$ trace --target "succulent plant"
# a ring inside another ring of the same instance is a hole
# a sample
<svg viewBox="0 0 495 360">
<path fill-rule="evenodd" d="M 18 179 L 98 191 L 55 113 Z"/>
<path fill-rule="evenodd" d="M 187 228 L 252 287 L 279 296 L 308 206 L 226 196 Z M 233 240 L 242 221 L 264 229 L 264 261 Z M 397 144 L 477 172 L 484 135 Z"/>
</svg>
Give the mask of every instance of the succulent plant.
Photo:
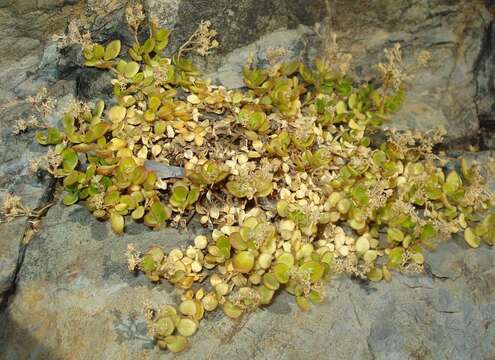
<svg viewBox="0 0 495 360">
<path fill-rule="evenodd" d="M 152 228 L 172 223 L 176 226 L 186 223 L 197 212 L 201 223 L 213 226 L 212 234 L 196 236 L 194 244 L 166 251 L 155 245 L 142 254 L 129 253 L 129 269 L 142 271 L 153 282 L 167 281 L 182 292 L 180 306 L 163 305 L 158 311 L 148 311 L 148 324 L 159 347 L 174 352 L 184 351 L 188 345 L 187 338 L 195 334 L 205 313 L 221 308 L 229 318 L 237 319 L 247 312 L 270 304 L 277 293 L 284 290 L 293 295 L 298 306 L 305 311 L 324 301 L 324 285 L 335 273 L 346 273 L 372 281 L 390 280 L 392 271 L 421 272 L 425 261 L 423 250 L 433 248 L 437 240 L 461 233 L 469 247 L 493 246 L 495 241 L 494 195 L 486 189 L 484 170 L 462 158 L 458 161 L 446 161 L 432 152 L 443 136 L 442 131 L 431 133 L 383 131 L 382 137 L 373 136 L 403 101 L 405 93 L 393 70 L 400 58 L 397 47 L 386 53 L 398 61 L 379 65 L 383 86 L 377 89 L 372 83 L 361 84 L 346 75 L 348 65 L 338 51 L 329 58 L 317 59 L 313 67 L 298 60 L 275 64 L 269 70 L 245 66 L 243 72 L 246 90 L 227 90 L 201 78 L 191 59 L 184 57 L 185 45 L 171 59 L 162 55 L 171 33 L 151 21 L 150 37 L 142 43 L 136 38 L 125 59 L 121 57 L 120 40 L 84 47 L 83 54 L 87 65 L 112 71 L 115 104 L 106 110 L 104 101 L 97 101 L 93 107 L 80 105 L 63 115 L 60 127 L 51 127 L 35 135 L 40 145 L 53 145 L 53 174 L 61 179 L 66 191 L 62 202 L 68 206 L 83 200 L 95 217 L 109 221 L 114 233 L 123 233 L 129 217 Z M 161 179 L 147 165 L 150 160 L 185 169 L 185 178 L 168 177 Z M 202 23 L 203 29 L 190 38 L 211 41 L 210 24 Z M 137 24 L 130 29 L 136 35 Z"/>
<path fill-rule="evenodd" d="M 185 182 L 181 181 L 176 181 L 171 190 L 170 203 L 173 207 L 184 210 L 188 207 L 193 204 L 199 199 L 200 194 L 200 190 L 197 186 L 190 185 Z"/>
<path fill-rule="evenodd" d="M 209 185 L 214 184 L 221 181 L 226 178 L 229 174 L 229 169 L 224 165 L 214 161 L 207 161 L 203 163 L 194 167 L 194 168 L 186 170 L 186 174 L 187 178 L 191 180 L 194 184 L 203 185 Z"/>
</svg>

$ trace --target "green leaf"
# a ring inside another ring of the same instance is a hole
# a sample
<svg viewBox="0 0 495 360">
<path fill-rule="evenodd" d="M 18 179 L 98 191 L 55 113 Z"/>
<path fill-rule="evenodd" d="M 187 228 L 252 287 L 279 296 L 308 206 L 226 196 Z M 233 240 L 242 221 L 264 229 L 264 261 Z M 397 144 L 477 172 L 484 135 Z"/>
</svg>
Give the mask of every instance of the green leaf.
<svg viewBox="0 0 495 360">
<path fill-rule="evenodd" d="M 134 172 L 136 168 L 136 164 L 133 158 L 123 158 L 120 162 L 119 167 L 119 171 L 125 174 L 130 174 Z"/>
<path fill-rule="evenodd" d="M 93 48 L 93 50 L 92 59 L 97 60 L 99 60 L 104 57 L 105 51 L 104 47 L 102 45 L 98 44 L 96 44 Z"/>
<path fill-rule="evenodd" d="M 432 224 L 427 224 L 422 227 L 420 237 L 421 241 L 427 241 L 431 239 L 435 236 L 437 232 Z"/>
<path fill-rule="evenodd" d="M 462 182 L 460 178 L 456 172 L 455 171 L 451 171 L 448 175 L 445 182 L 442 187 L 443 191 L 448 195 L 453 193 L 457 190 L 462 186 Z"/>
<path fill-rule="evenodd" d="M 305 273 L 309 273 L 311 282 L 315 282 L 319 280 L 323 276 L 324 270 L 323 266 L 319 263 L 315 261 L 309 261 L 302 264 L 299 269 L 300 271 Z"/>
<path fill-rule="evenodd" d="M 247 87 L 254 89 L 255 88 L 259 87 L 266 79 L 268 75 L 266 71 L 259 69 L 254 69 L 252 70 L 248 68 L 244 68 L 243 71 L 244 77 L 244 81 Z"/>
<path fill-rule="evenodd" d="M 198 187 L 192 186 L 191 185 L 187 199 L 187 204 L 190 205 L 194 204 L 199 198 L 200 194 L 200 190 Z"/>
<path fill-rule="evenodd" d="M 172 59 L 173 64 L 178 68 L 183 71 L 187 73 L 196 73 L 196 69 L 191 59 L 187 59 L 182 57 L 177 56 L 179 55 L 174 55 Z"/>
<path fill-rule="evenodd" d="M 104 53 L 104 60 L 107 61 L 115 59 L 120 53 L 121 49 L 121 44 L 120 40 L 115 40 L 111 42 L 107 45 L 107 46 Z"/>
<path fill-rule="evenodd" d="M 105 107 L 105 103 L 103 100 L 99 100 L 96 104 L 93 112 L 93 116 L 97 118 L 101 117 L 102 114 Z"/>
<path fill-rule="evenodd" d="M 107 193 L 104 198 L 104 204 L 107 205 L 114 205 L 118 203 L 120 199 L 120 193 L 117 191 L 113 191 Z"/>
<path fill-rule="evenodd" d="M 397 93 L 390 97 L 387 97 L 385 103 L 385 108 L 390 112 L 394 112 L 398 111 L 401 107 L 405 99 L 405 91 L 401 89 L 401 90 L 397 91 Z"/>
<path fill-rule="evenodd" d="M 110 218 L 111 226 L 113 231 L 118 234 L 122 234 L 124 230 L 124 217 L 121 215 L 115 212 L 112 212 Z"/>
<path fill-rule="evenodd" d="M 464 234 L 464 238 L 466 242 L 470 247 L 474 248 L 478 248 L 480 245 L 481 241 L 480 237 L 476 235 L 472 228 L 469 228 L 469 227 L 465 229 Z"/>
<path fill-rule="evenodd" d="M 299 307 L 302 311 L 308 311 L 310 308 L 310 303 L 308 299 L 302 296 L 297 296 L 296 298 L 296 302 Z"/>
<path fill-rule="evenodd" d="M 171 214 L 171 210 L 160 202 L 154 202 L 151 206 L 149 211 L 144 217 L 145 224 L 151 227 L 160 227 L 164 222 L 170 218 Z"/>
<path fill-rule="evenodd" d="M 369 198 L 367 189 L 362 185 L 357 185 L 352 188 L 351 193 L 351 194 L 353 198 L 358 204 L 363 206 L 368 205 L 369 201 Z"/>
<path fill-rule="evenodd" d="M 347 112 L 347 108 L 346 104 L 342 101 L 338 101 L 336 105 L 336 112 L 338 115 L 343 114 Z"/>
<path fill-rule="evenodd" d="M 368 280 L 376 282 L 382 280 L 383 276 L 383 273 L 381 269 L 377 268 L 372 268 L 367 274 Z"/>
<path fill-rule="evenodd" d="M 400 230 L 396 228 L 389 228 L 387 232 L 387 236 L 388 240 L 390 243 L 395 242 L 402 242 L 404 238 L 404 233 Z"/>
<path fill-rule="evenodd" d="M 59 130 L 56 128 L 51 127 L 50 129 L 49 127 L 46 134 L 42 132 L 37 132 L 35 136 L 36 140 L 42 145 L 54 145 L 59 144 L 62 140 L 62 136 Z"/>
<path fill-rule="evenodd" d="M 132 61 L 132 62 L 127 63 L 124 68 L 124 73 L 125 77 L 129 78 L 133 78 L 139 71 L 140 69 L 140 65 L 136 62 Z"/>
<path fill-rule="evenodd" d="M 154 29 L 153 34 L 153 36 L 157 41 L 162 42 L 168 42 L 168 37 L 169 39 L 170 32 L 168 29 L 162 28 L 157 28 L 159 29 Z"/>
<path fill-rule="evenodd" d="M 70 149 L 66 149 L 62 152 L 63 162 L 63 168 L 67 170 L 74 170 L 78 163 L 78 156 L 76 152 L 74 150 Z"/>
<path fill-rule="evenodd" d="M 65 195 L 63 199 L 63 203 L 68 206 L 71 205 L 75 203 L 79 200 L 78 194 L 76 193 L 69 193 Z"/>
<path fill-rule="evenodd" d="M 300 63 L 299 70 L 299 72 L 306 83 L 310 84 L 314 84 L 316 81 L 315 75 L 314 74 L 307 66 L 302 63 Z"/>
<path fill-rule="evenodd" d="M 223 305 L 223 310 L 225 314 L 231 318 L 236 319 L 240 317 L 242 315 L 243 311 L 241 308 L 235 305 L 229 301 L 226 301 Z"/>
<path fill-rule="evenodd" d="M 402 262 L 403 255 L 405 250 L 401 247 L 397 247 L 393 249 L 389 253 L 388 257 L 388 261 L 387 266 L 392 269 L 398 267 Z"/>
<path fill-rule="evenodd" d="M 62 119 L 62 123 L 66 134 L 70 134 L 74 133 L 75 129 L 75 125 L 74 127 L 75 121 L 74 116 L 70 114 L 66 114 Z"/>
<path fill-rule="evenodd" d="M 109 120 L 113 123 L 119 123 L 124 120 L 127 111 L 125 107 L 117 105 L 118 106 L 114 106 L 109 110 L 108 114 Z"/>
<path fill-rule="evenodd" d="M 350 109 L 355 109 L 358 103 L 357 94 L 354 93 L 353 95 L 352 93 L 348 100 L 348 104 Z"/>
<path fill-rule="evenodd" d="M 147 54 L 153 51 L 155 47 L 156 44 L 155 39 L 151 38 L 148 38 L 145 42 L 143 46 L 143 51 L 146 55 Z"/>
<path fill-rule="evenodd" d="M 254 263 L 255 259 L 253 253 L 249 251 L 241 251 L 234 256 L 232 264 L 235 270 L 241 273 L 249 273 L 252 269 L 254 267 Z"/>
<path fill-rule="evenodd" d="M 387 161 L 387 157 L 385 152 L 381 150 L 377 150 L 373 153 L 372 157 L 373 161 L 376 165 L 380 166 L 386 162 Z"/>
<path fill-rule="evenodd" d="M 99 122 L 91 127 L 89 131 L 86 133 L 85 138 L 85 142 L 88 143 L 95 141 L 104 136 L 111 126 L 109 123 L 105 122 Z"/>
<path fill-rule="evenodd" d="M 64 178 L 63 183 L 65 187 L 69 187 L 81 181 L 81 175 L 85 175 L 77 171 L 72 171 L 69 175 Z"/>
<path fill-rule="evenodd" d="M 219 248 L 220 254 L 224 259 L 229 259 L 231 255 L 231 245 L 229 240 L 230 239 L 225 236 L 220 236 L 217 240 L 215 245 Z"/>
<path fill-rule="evenodd" d="M 280 283 L 285 284 L 289 281 L 290 275 L 289 276 L 290 266 L 285 263 L 277 263 L 277 264 L 273 266 L 273 271 L 275 276 Z"/>
<path fill-rule="evenodd" d="M 337 82 L 336 89 L 337 93 L 342 96 L 348 96 L 351 94 L 352 90 L 352 81 L 348 79 L 345 79 L 338 83 Z"/>
</svg>

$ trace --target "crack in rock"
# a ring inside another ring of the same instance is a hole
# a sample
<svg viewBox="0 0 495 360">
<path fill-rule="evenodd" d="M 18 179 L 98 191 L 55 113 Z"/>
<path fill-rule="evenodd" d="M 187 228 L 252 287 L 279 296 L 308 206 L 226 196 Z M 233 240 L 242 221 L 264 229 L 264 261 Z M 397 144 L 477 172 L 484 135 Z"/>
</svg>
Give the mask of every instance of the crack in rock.
<svg viewBox="0 0 495 360">
<path fill-rule="evenodd" d="M 19 249 L 15 268 L 12 275 L 10 284 L 7 287 L 0 295 L 0 315 L 8 306 L 9 302 L 16 293 L 18 279 L 20 271 L 22 267 L 27 249 L 30 243 L 26 243 L 23 241 L 28 232 L 33 229 L 30 223 L 31 218 L 27 218 L 25 226 L 19 241 Z M 46 188 L 45 192 L 39 202 L 38 208 L 43 208 L 53 201 L 56 187 L 56 178 L 51 178 L 49 183 Z M 37 219 L 42 221 L 47 212 L 43 212 Z"/>
</svg>

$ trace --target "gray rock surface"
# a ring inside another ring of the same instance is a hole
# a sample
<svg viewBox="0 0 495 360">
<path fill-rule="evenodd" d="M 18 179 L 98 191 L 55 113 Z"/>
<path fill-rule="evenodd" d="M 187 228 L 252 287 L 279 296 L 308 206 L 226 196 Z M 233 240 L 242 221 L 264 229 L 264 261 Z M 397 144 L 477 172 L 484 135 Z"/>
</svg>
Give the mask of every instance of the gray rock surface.
<svg viewBox="0 0 495 360">
<path fill-rule="evenodd" d="M 493 82 L 493 56 L 490 50 L 492 45 L 490 35 L 485 35 L 491 28 L 492 16 L 481 1 L 461 1 L 457 2 L 439 1 L 370 1 L 361 0 L 352 2 L 340 1 L 329 1 L 327 5 L 320 5 L 320 15 L 326 13 L 329 17 L 321 23 L 328 25 L 337 34 L 342 51 L 349 51 L 353 56 L 352 72 L 360 78 L 371 79 L 377 75 L 373 65 L 383 60 L 383 48 L 391 47 L 397 42 L 402 45 L 404 59 L 414 78 L 410 83 L 405 103 L 402 108 L 394 117 L 391 126 L 401 129 L 417 129 L 425 131 L 442 125 L 447 129 L 449 142 L 460 144 L 476 144 L 479 139 L 479 110 L 478 102 L 485 107 L 492 106 Z M 238 87 L 243 85 L 239 72 L 249 54 L 253 53 L 260 64 L 264 62 L 266 49 L 282 47 L 291 51 L 293 57 L 311 57 L 315 56 L 314 45 L 321 41 L 313 29 L 304 23 L 296 25 L 279 20 L 271 22 L 276 30 L 260 37 L 255 41 L 246 44 L 242 41 L 250 38 L 250 33 L 240 39 L 230 40 L 242 46 L 231 51 L 230 42 L 220 51 L 230 50 L 221 59 L 214 56 L 207 60 L 206 68 L 212 68 L 216 71 L 210 76 L 230 87 Z M 431 60 L 425 68 L 419 68 L 413 65 L 421 49 L 431 52 Z M 219 29 L 235 27 L 229 17 L 211 20 Z M 313 25 L 323 19 L 313 17 Z M 211 5 L 213 12 L 217 5 Z"/>
<path fill-rule="evenodd" d="M 486 27 L 492 18 L 482 1 L 372 1 L 355 1 L 351 3 L 337 0 L 332 8 L 331 19 L 332 28 L 341 31 L 344 49 L 350 48 L 355 56 L 358 73 L 367 74 L 385 46 L 391 47 L 395 42 L 400 42 L 404 51 L 403 56 L 407 63 L 414 62 L 420 50 L 428 50 L 431 54 L 431 61 L 426 68 L 414 71 L 415 79 L 411 82 L 404 106 L 394 118 L 394 124 L 399 128 L 414 128 L 424 130 L 441 125 L 446 128 L 451 141 L 476 142 L 479 125 L 477 111 L 473 98 L 475 94 L 478 80 L 475 75 L 475 70 L 479 56 L 483 49 L 483 41 Z M 365 12 L 367 16 L 354 16 Z"/>
<path fill-rule="evenodd" d="M 17 219 L 11 223 L 0 226 L 0 253 L 2 254 L 0 257 L 0 294 L 4 294 L 8 292 L 14 280 L 17 265 L 19 249 L 25 226 L 25 219 Z"/>
<path fill-rule="evenodd" d="M 0 134 L 0 185 L 2 202 L 7 192 L 21 196 L 26 207 L 33 209 L 44 206 L 50 199 L 52 180 L 46 176 L 33 174 L 29 169 L 30 160 L 43 154 L 46 150 L 33 141 L 34 131 L 30 130 L 18 135 L 14 135 L 14 126 L 19 118 L 28 119 L 31 115 L 38 116 L 34 107 L 25 101 L 26 97 L 35 95 L 41 87 L 47 87 L 49 96 L 59 99 L 55 110 L 51 117 L 41 120 L 51 123 L 58 122 L 61 113 L 69 101 L 74 98 L 76 82 L 58 78 L 57 61 L 59 54 L 55 45 L 48 40 L 52 33 L 62 31 L 66 25 L 67 15 L 74 7 L 62 7 L 62 1 L 43 2 L 21 1 L 3 1 L 0 6 L 0 30 L 2 37 L 0 48 L 2 55 L 0 59 L 0 107 L 1 111 Z M 0 224 L 0 302 L 3 306 L 6 294 L 12 293 L 15 288 L 16 275 L 23 258 L 26 247 L 21 241 L 30 225 L 25 218 L 6 223 Z"/>
<path fill-rule="evenodd" d="M 191 349 L 180 357 L 186 359 L 346 359 L 492 359 L 495 354 L 495 324 L 492 317 L 495 312 L 495 272 L 494 263 L 495 249 L 484 246 L 477 250 L 469 249 L 460 238 L 441 246 L 437 251 L 428 255 L 429 270 L 427 275 L 409 276 L 396 275 L 390 283 L 365 283 L 344 277 L 335 279 L 328 288 L 328 298 L 325 304 L 313 307 L 308 313 L 302 313 L 289 295 L 280 295 L 270 307 L 247 316 L 237 323 L 219 313 L 209 314 L 201 324 L 200 330 L 191 340 Z M 68 208 L 60 205 L 51 209 L 44 221 L 42 230 L 29 246 L 20 272 L 16 295 L 3 315 L 2 348 L 8 359 L 24 358 L 29 353 L 37 354 L 38 358 L 69 359 L 75 354 L 77 359 L 133 359 L 138 358 L 157 359 L 167 355 L 153 348 L 152 340 L 147 335 L 143 316 L 141 312 L 143 300 L 149 299 L 155 305 L 177 302 L 178 294 L 167 284 L 152 286 L 143 275 L 135 275 L 127 271 L 124 256 L 127 243 L 133 243 L 140 249 L 156 244 L 169 248 L 190 243 L 198 230 L 196 226 L 185 232 L 169 229 L 150 231 L 141 225 L 130 224 L 122 237 L 113 235 L 108 224 L 99 222 L 92 218 L 85 208 L 78 206 Z"/>
<path fill-rule="evenodd" d="M 493 74 L 493 65 L 495 62 L 495 27 L 492 20 L 483 19 L 487 29 L 484 36 L 482 50 L 477 59 L 474 73 L 477 80 L 477 84 L 475 96 L 475 102 L 477 109 L 481 131 L 482 141 L 482 145 L 487 148 L 494 148 L 495 146 L 495 115 L 495 77 Z M 491 10 L 493 14 L 495 7 L 495 3 L 491 2 Z"/>
<path fill-rule="evenodd" d="M 277 0 L 272 1 L 144 0 L 147 16 L 153 16 L 173 30 L 172 50 L 191 34 L 201 20 L 210 20 L 219 31 L 221 46 L 211 57 L 199 60 L 199 66 L 216 81 L 230 87 L 242 87 L 239 71 L 250 53 L 254 53 L 256 62 L 265 64 L 267 48 L 285 47 L 292 57 L 313 58 L 321 41 L 315 31 L 315 25 L 329 23 L 341 40 L 342 49 L 350 51 L 355 59 L 353 72 L 362 78 L 372 79 L 372 66 L 380 58 L 383 47 L 401 42 L 407 61 L 412 61 L 421 48 L 432 52 L 432 63 L 417 73 L 402 110 L 395 116 L 394 125 L 403 128 L 428 129 L 442 124 L 447 128 L 452 146 L 481 143 L 492 147 L 494 83 L 493 2 L 434 0 L 411 1 Z M 289 295 L 278 296 L 272 306 L 234 322 L 219 313 L 209 314 L 191 341 L 191 350 L 177 357 L 190 359 L 495 359 L 495 280 L 493 248 L 468 249 L 459 238 L 428 255 L 429 273 L 424 276 L 395 276 L 391 283 L 365 283 L 346 278 L 337 278 L 328 286 L 328 301 L 305 314 L 299 311 Z M 142 276 L 127 272 L 124 254 L 127 244 L 133 242 L 141 250 L 153 244 L 169 247 L 189 242 L 200 229 L 196 226 L 182 232 L 171 229 L 152 231 L 138 224 L 128 225 L 124 236 L 115 237 L 107 224 L 96 221 L 83 207 L 55 205 L 43 220 L 41 230 L 29 245 L 21 241 L 29 225 L 24 218 L 0 226 L 0 359 L 155 359 L 172 357 L 155 348 L 146 332 L 141 303 L 147 299 L 156 305 L 177 301 L 178 294 L 167 284 L 153 286 Z M 0 110 L 0 189 L 21 195 L 27 207 L 36 208 L 49 203 L 53 190 L 50 179 L 33 175 L 27 169 L 28 162 L 45 150 L 33 142 L 34 131 L 14 137 L 11 129 L 19 117 L 27 118 L 36 112 L 24 99 L 46 86 L 50 95 L 59 99 L 56 111 L 45 121 L 54 124 L 66 105 L 74 98 L 93 100 L 97 97 L 108 98 L 110 94 L 105 73 L 80 67 L 81 60 L 76 47 L 60 51 L 50 39 L 52 34 L 64 31 L 69 15 L 76 16 L 86 12 L 88 6 L 98 6 L 100 11 L 90 24 L 94 39 L 103 43 L 118 36 L 129 47 L 131 39 L 125 27 L 123 11 L 126 0 L 84 1 L 64 0 L 0 0 Z"/>
</svg>

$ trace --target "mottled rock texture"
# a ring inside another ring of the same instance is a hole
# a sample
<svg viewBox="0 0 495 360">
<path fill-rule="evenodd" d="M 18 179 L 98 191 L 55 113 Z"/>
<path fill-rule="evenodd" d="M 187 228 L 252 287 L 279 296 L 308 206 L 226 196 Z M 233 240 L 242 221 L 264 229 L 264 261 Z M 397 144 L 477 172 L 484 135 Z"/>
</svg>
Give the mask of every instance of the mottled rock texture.
<svg viewBox="0 0 495 360">
<path fill-rule="evenodd" d="M 401 42 L 406 61 L 411 62 L 422 48 L 432 53 L 432 63 L 416 73 L 403 108 L 396 116 L 391 126 L 426 130 L 440 125 L 446 126 L 450 146 L 460 148 L 474 144 L 493 149 L 495 83 L 494 79 L 495 59 L 494 2 L 478 0 L 373 0 L 295 0 L 145 0 L 147 17 L 154 16 L 174 31 L 169 51 L 176 49 L 194 30 L 201 20 L 210 20 L 219 31 L 220 48 L 207 59 L 198 59 L 200 67 L 216 81 L 232 88 L 243 86 L 239 72 L 247 57 L 253 54 L 256 62 L 266 64 L 266 49 L 281 47 L 290 50 L 290 57 L 313 58 L 323 42 L 314 29 L 328 24 L 338 34 L 342 48 L 354 55 L 353 73 L 364 79 L 373 79 L 373 66 L 381 57 L 382 48 Z M 391 283 L 370 284 L 346 278 L 335 279 L 328 287 L 328 301 L 305 314 L 297 310 L 292 298 L 282 295 L 268 308 L 234 323 L 218 313 L 208 315 L 197 335 L 192 338 L 190 350 L 179 357 L 188 359 L 495 359 L 495 294 L 494 249 L 485 247 L 469 250 L 459 238 L 428 255 L 428 273 L 423 276 L 395 276 Z M 177 293 L 165 284 L 153 286 L 142 276 L 128 273 L 124 257 L 126 245 L 131 242 L 141 249 L 153 244 L 169 247 L 191 241 L 199 227 L 180 232 L 172 229 L 151 231 L 140 225 L 129 225 L 124 236 L 114 236 L 107 224 L 94 220 L 83 207 L 55 205 L 42 220 L 41 230 L 28 245 L 21 240 L 30 225 L 26 218 L 0 225 L 0 359 L 155 359 L 172 357 L 154 348 L 147 333 L 141 310 L 143 299 L 149 299 L 156 305 L 177 300 Z M 68 102 L 77 98 L 89 101 L 111 97 L 108 73 L 81 67 L 81 58 L 76 47 L 59 50 L 50 35 L 64 31 L 69 16 L 91 15 L 90 7 L 98 11 L 89 23 L 95 41 L 103 42 L 119 37 L 129 47 L 131 39 L 125 25 L 123 0 L 0 0 L 0 138 L 0 189 L 21 195 L 29 208 L 41 207 L 51 201 L 54 187 L 49 177 L 33 175 L 28 170 L 29 161 L 45 151 L 33 142 L 33 130 L 15 137 L 11 130 L 19 117 L 27 118 L 36 112 L 24 99 L 43 87 L 49 88 L 49 95 L 59 99 L 55 113 L 45 120 L 54 124 Z"/>
<path fill-rule="evenodd" d="M 426 275 L 410 276 L 395 276 L 391 283 L 366 283 L 344 277 L 335 279 L 328 288 L 328 301 L 303 314 L 289 295 L 278 296 L 272 306 L 247 316 L 238 322 L 233 322 L 218 312 L 208 315 L 202 323 L 199 331 L 191 340 L 191 349 L 180 358 L 189 359 L 354 359 L 492 359 L 495 354 L 494 296 L 495 272 L 493 265 L 495 250 L 491 248 L 468 249 L 462 239 L 458 238 L 427 256 L 430 267 Z M 85 208 L 78 206 L 68 208 L 60 205 L 51 209 L 44 221 L 42 230 L 29 246 L 19 276 L 17 292 L 2 315 L 3 352 L 8 359 L 27 358 L 28 353 L 47 359 L 134 359 L 138 358 L 155 359 L 169 356 L 152 346 L 141 311 L 143 301 L 148 298 L 155 304 L 178 301 L 177 293 L 167 284 L 152 286 L 143 275 L 128 274 L 123 258 L 127 243 L 132 242 L 141 249 L 157 243 L 168 248 L 191 241 L 197 228 L 184 232 L 168 229 L 156 232 L 135 224 L 129 225 L 123 238 L 113 235 L 107 224 L 92 219 Z"/>
</svg>

